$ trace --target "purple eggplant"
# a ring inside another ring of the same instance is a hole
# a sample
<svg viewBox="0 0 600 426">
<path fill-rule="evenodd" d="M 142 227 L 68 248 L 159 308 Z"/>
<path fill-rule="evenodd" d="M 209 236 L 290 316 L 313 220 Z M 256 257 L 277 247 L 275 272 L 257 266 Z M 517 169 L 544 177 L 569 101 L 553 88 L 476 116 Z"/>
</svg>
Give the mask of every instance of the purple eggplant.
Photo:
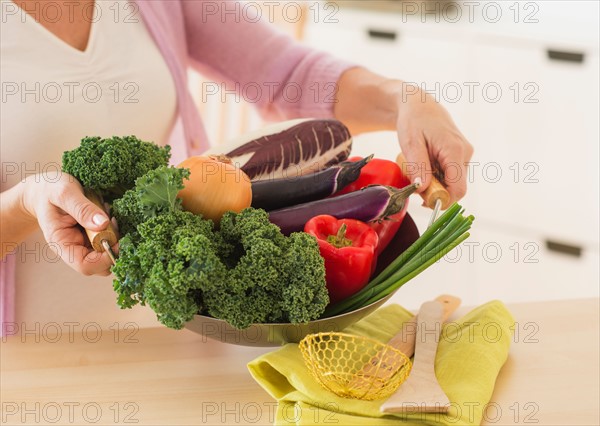
<svg viewBox="0 0 600 426">
<path fill-rule="evenodd" d="M 223 154 L 230 158 L 234 164 L 243 170 L 252 181 L 298 176 L 322 170 L 347 159 L 350 153 L 352 142 L 352 138 L 348 129 L 343 123 L 333 119 L 304 119 L 283 122 L 245 134 L 226 144 L 216 146 L 207 151 L 207 154 Z"/>
<path fill-rule="evenodd" d="M 289 178 L 262 180 L 252 182 L 252 207 L 271 210 L 321 199 L 331 195 L 358 179 L 362 168 L 374 157 L 372 155 L 356 162 L 344 162 L 312 174 Z"/>
<path fill-rule="evenodd" d="M 275 210 L 269 212 L 269 218 L 271 222 L 279 226 L 283 234 L 288 235 L 293 232 L 302 231 L 306 222 L 314 216 L 325 214 L 331 215 L 339 219 L 346 218 L 356 219 L 365 222 L 370 222 L 383 219 L 399 212 L 403 209 L 407 198 L 418 188 L 419 184 L 415 183 L 401 189 L 380 185 L 372 185 L 356 191 L 333 198 L 329 198 Z"/>
</svg>

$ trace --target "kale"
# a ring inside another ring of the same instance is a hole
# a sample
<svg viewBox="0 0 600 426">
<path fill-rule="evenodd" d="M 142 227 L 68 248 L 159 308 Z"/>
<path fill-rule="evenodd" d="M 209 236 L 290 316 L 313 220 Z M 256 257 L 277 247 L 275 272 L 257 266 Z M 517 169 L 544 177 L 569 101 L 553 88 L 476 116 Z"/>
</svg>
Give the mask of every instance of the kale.
<svg viewBox="0 0 600 426">
<path fill-rule="evenodd" d="M 248 208 L 238 214 L 231 212 L 225 214 L 221 221 L 220 233 L 226 243 L 237 248 L 223 260 L 229 265 L 229 270 L 223 282 L 207 281 L 201 286 L 205 308 L 211 316 L 223 319 L 238 328 L 245 328 L 254 323 L 266 323 L 281 322 L 302 323 L 319 318 L 329 302 L 325 281 L 324 261 L 320 255 L 318 245 L 314 237 L 304 233 L 294 233 L 287 237 L 282 234 L 277 226 L 269 222 L 268 215 L 264 210 Z"/>
<path fill-rule="evenodd" d="M 188 169 L 163 166 L 150 171 L 135 181 L 135 187 L 124 194 L 122 198 L 115 200 L 112 207 L 112 212 L 118 223 L 121 235 L 135 233 L 138 225 L 161 213 L 181 210 L 181 200 L 177 198 L 177 194 L 184 187 L 183 180 L 188 178 L 190 173 Z"/>
<path fill-rule="evenodd" d="M 169 327 L 179 329 L 203 308 L 198 303 L 199 290 L 211 282 L 222 282 L 226 272 L 226 268 L 218 256 L 221 242 L 213 229 L 213 224 L 189 212 L 174 210 L 156 216 L 139 225 L 137 243 L 132 237 L 121 239 L 119 257 L 112 271 L 115 275 L 114 288 L 118 296 L 118 304 L 125 309 L 139 303 L 150 306 L 156 314 L 160 322 Z"/>
<path fill-rule="evenodd" d="M 116 137 L 111 138 L 89 137 L 82 139 L 79 147 L 63 153 L 62 162 L 62 170 L 78 179 L 82 186 L 95 191 L 107 201 L 111 201 L 122 196 L 125 191 L 133 187 L 136 179 L 156 168 L 167 165 L 170 158 L 170 146 L 160 147 L 154 143 L 143 141 L 134 136 Z"/>
<path fill-rule="evenodd" d="M 229 212 L 224 215 L 218 227 L 211 221 L 183 210 L 181 200 L 176 197 L 190 174 L 189 170 L 167 166 L 171 150 L 131 137 L 105 139 L 90 137 L 82 139 L 80 147 L 63 154 L 63 171 L 76 177 L 86 189 L 95 191 L 112 205 L 112 212 L 118 222 L 120 235 L 118 257 L 112 271 L 115 277 L 113 283 L 120 308 L 130 308 L 139 304 L 149 306 L 156 314 L 160 322 L 171 328 L 180 329 L 198 313 L 207 314 L 224 320 L 240 329 L 255 323 L 290 322 L 301 323 L 319 318 L 329 301 L 325 281 L 324 263 L 315 238 L 302 232 L 285 237 L 264 210 L 249 208 L 239 213 Z"/>
<path fill-rule="evenodd" d="M 156 215 L 139 224 L 136 232 L 121 239 L 119 257 L 113 271 L 115 275 L 114 288 L 118 295 L 118 304 L 125 309 L 138 303 L 150 305 L 163 325 L 179 329 L 196 314 L 201 312 L 223 319 L 239 329 L 254 323 L 288 322 L 301 323 L 319 318 L 329 301 L 325 280 L 324 264 L 315 238 L 307 234 L 297 233 L 285 238 L 276 225 L 270 224 L 266 211 L 249 208 L 238 214 L 230 212 L 223 217 L 220 230 L 215 229 L 212 222 L 180 209 L 176 202 L 172 210 L 158 209 Z M 140 194 L 136 184 L 135 194 Z"/>
</svg>

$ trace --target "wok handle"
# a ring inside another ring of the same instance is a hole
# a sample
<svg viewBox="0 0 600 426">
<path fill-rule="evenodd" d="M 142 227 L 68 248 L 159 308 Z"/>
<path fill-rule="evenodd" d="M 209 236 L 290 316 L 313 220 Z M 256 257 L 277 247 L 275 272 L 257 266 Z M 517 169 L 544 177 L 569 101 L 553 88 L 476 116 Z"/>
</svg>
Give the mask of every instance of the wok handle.
<svg viewBox="0 0 600 426">
<path fill-rule="evenodd" d="M 87 229 L 85 229 L 88 238 L 94 250 L 101 253 L 105 251 L 103 244 L 103 240 L 107 242 L 110 247 L 114 246 L 118 241 L 117 233 L 112 224 L 109 222 L 108 226 L 105 230 L 99 231 L 94 231 Z M 85 190 L 85 195 L 88 199 L 103 210 L 105 209 L 101 198 L 94 192 Z"/>
</svg>

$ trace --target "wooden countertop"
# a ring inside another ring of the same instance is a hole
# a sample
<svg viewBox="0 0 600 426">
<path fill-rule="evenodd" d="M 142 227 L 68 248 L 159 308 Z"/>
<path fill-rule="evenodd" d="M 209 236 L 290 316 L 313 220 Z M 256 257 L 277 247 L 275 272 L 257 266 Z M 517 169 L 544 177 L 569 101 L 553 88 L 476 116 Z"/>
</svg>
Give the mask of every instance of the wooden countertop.
<svg viewBox="0 0 600 426">
<path fill-rule="evenodd" d="M 4 338 L 0 346 L 1 424 L 123 424 L 136 423 L 141 425 L 272 424 L 275 411 L 275 402 L 251 377 L 246 368 L 246 363 L 272 348 L 249 348 L 222 344 L 186 330 L 175 331 L 164 328 L 97 332 L 93 325 L 47 324 L 31 330 L 20 330 L 16 335 Z M 509 358 L 502 370 L 484 424 L 502 425 L 535 423 L 543 425 L 600 424 L 599 396 L 599 298 L 508 305 L 518 323 Z M 461 308 L 455 318 L 467 312 L 468 308 Z"/>
</svg>

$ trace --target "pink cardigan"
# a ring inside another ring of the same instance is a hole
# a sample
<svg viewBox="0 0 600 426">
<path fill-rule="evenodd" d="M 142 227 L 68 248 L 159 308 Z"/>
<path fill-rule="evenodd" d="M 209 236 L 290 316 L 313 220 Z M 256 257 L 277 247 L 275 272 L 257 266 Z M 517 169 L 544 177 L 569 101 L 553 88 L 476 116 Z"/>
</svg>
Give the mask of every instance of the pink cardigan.
<svg viewBox="0 0 600 426">
<path fill-rule="evenodd" d="M 210 146 L 200 117 L 187 87 L 187 68 L 192 67 L 211 77 L 238 87 L 269 118 L 320 117 L 330 117 L 333 113 L 333 103 L 329 102 L 333 87 L 342 73 L 353 65 L 336 59 L 325 53 L 312 50 L 296 43 L 289 37 L 273 30 L 269 25 L 258 23 L 233 2 L 196 0 L 137 0 L 141 16 L 164 58 L 174 78 L 178 101 L 178 111 L 186 139 L 170 141 L 175 150 L 189 155 L 201 153 Z M 0 262 L 0 335 L 4 334 L 7 323 L 14 321 L 14 282 L 15 260 L 12 254 Z"/>
</svg>

